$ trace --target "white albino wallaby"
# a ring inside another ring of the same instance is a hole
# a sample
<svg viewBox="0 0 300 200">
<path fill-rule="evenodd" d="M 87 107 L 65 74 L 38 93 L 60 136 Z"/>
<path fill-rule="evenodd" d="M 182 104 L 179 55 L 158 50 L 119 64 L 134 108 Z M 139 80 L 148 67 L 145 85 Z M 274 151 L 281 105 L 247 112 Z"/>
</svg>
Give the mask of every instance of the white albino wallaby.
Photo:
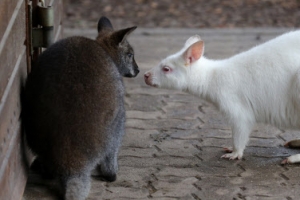
<svg viewBox="0 0 300 200">
<path fill-rule="evenodd" d="M 203 56 L 204 50 L 204 43 L 198 35 L 193 36 L 188 39 L 182 49 L 177 53 L 166 58 L 156 67 L 145 73 L 144 77 L 146 84 L 156 87 L 181 90 L 197 95 L 206 100 L 213 103 L 228 119 L 232 127 L 233 149 L 224 149 L 228 152 L 221 157 L 231 159 L 241 159 L 245 148 L 249 139 L 249 136 L 255 123 L 268 123 L 279 127 L 296 129 L 300 129 L 300 31 L 295 31 L 283 35 L 261 45 L 227 59 L 221 60 L 209 60 Z M 289 157 L 282 162 L 283 164 L 300 162 L 300 153 Z M 296 140 L 286 143 L 286 146 L 293 147 L 300 147 L 300 140 Z"/>
</svg>

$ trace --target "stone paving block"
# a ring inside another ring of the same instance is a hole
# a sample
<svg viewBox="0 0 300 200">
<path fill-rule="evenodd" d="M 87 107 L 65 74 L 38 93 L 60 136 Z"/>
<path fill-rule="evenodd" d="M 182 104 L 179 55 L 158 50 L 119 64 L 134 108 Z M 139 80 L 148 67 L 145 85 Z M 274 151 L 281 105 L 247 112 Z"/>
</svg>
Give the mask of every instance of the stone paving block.
<svg viewBox="0 0 300 200">
<path fill-rule="evenodd" d="M 126 112 L 126 118 L 129 119 L 153 119 L 166 118 L 165 114 L 161 111 L 157 111 L 147 112 L 134 110 L 130 110 Z"/>
<path fill-rule="evenodd" d="M 162 154 L 164 155 L 162 155 L 158 153 L 149 153 L 148 152 L 146 156 L 139 155 L 136 151 L 135 151 L 128 152 L 124 152 L 129 154 L 131 155 L 121 155 L 124 153 L 120 153 L 119 160 L 119 164 L 125 166 L 129 167 L 130 165 L 131 167 L 134 162 L 134 166 L 138 168 L 151 167 L 167 166 L 182 167 L 191 167 L 196 166 L 196 165 L 198 161 L 193 157 L 187 157 L 173 156 Z M 142 150 L 141 153 L 139 154 L 143 154 Z M 149 156 L 152 155 L 152 157 Z"/>
<path fill-rule="evenodd" d="M 102 199 L 106 200 L 105 199 L 109 200 L 122 199 L 129 199 L 127 200 L 134 199 L 147 199 L 148 194 L 148 190 L 146 188 L 142 188 L 124 187 L 112 187 L 106 186 L 105 192 L 100 196 L 102 196 L 106 197 Z M 92 192 L 89 199 L 92 200 L 98 200 L 99 198 L 99 196 L 94 196 Z"/>
<path fill-rule="evenodd" d="M 231 137 L 229 138 L 209 138 L 209 137 L 204 139 L 200 146 L 205 147 L 216 147 L 222 149 L 220 148 L 228 147 L 232 147 L 232 141 Z"/>
<path fill-rule="evenodd" d="M 248 160 L 250 156 L 252 157 L 264 159 L 266 160 L 267 159 L 278 158 L 280 159 L 286 157 L 294 150 L 281 147 L 268 147 L 260 146 L 262 147 L 256 146 L 253 147 L 249 146 L 247 147 L 246 148 L 245 153 L 244 155 L 248 157 Z"/>
<path fill-rule="evenodd" d="M 178 144 L 178 142 L 171 141 L 170 143 L 166 142 L 164 142 L 164 144 L 157 145 L 156 148 L 160 149 L 154 154 L 158 157 L 165 156 L 176 157 L 181 158 L 179 157 L 185 158 L 189 158 L 194 159 L 194 155 L 198 154 L 199 152 L 193 145 L 193 143 L 195 144 L 196 142 L 192 142 L 181 144 L 183 143 Z M 175 147 L 170 145 L 173 143 L 177 144 L 177 148 L 173 148 Z"/>
<path fill-rule="evenodd" d="M 299 138 L 300 138 L 300 136 L 299 131 L 293 130 L 286 130 L 284 131 L 277 136 L 283 140 L 283 143 L 287 142 L 291 140 L 293 140 Z"/>
<path fill-rule="evenodd" d="M 132 94 L 145 95 L 158 96 L 165 95 L 170 93 L 171 94 L 182 94 L 184 93 L 174 90 L 159 89 L 155 88 L 149 88 L 149 86 L 146 86 L 146 85 L 142 87 L 127 88 L 129 89 L 126 88 L 127 94 Z M 143 74 L 142 71 L 141 74 Z M 143 82 L 142 84 L 144 84 Z"/>
<path fill-rule="evenodd" d="M 263 138 L 250 138 L 250 140 L 248 144 L 248 146 L 257 147 L 271 147 L 278 146 L 282 145 L 282 142 L 276 138 L 269 139 Z"/>
<path fill-rule="evenodd" d="M 178 129 L 182 129 L 187 130 L 196 128 L 197 126 L 200 122 L 196 119 L 191 120 L 179 119 L 161 119 L 155 120 L 151 119 L 147 120 L 135 119 L 128 119 L 126 123 L 126 126 L 129 128 L 133 128 L 147 130 L 159 130 Z"/>
<path fill-rule="evenodd" d="M 250 199 L 270 199 L 268 200 L 275 199 L 286 199 L 292 195 L 292 191 L 289 195 L 283 194 L 286 192 L 286 188 L 279 186 L 281 185 L 274 185 L 277 183 L 271 183 L 267 185 L 251 185 L 251 187 L 247 188 L 244 187 L 244 191 L 240 193 L 244 196 Z M 276 188 L 276 190 L 272 190 L 272 192 L 270 195 L 270 188 L 274 187 L 275 186 Z"/>
<path fill-rule="evenodd" d="M 278 138 L 277 136 L 283 133 L 282 132 L 280 129 L 279 129 L 270 125 L 268 125 L 258 124 L 253 130 L 250 136 L 250 137 L 254 138 L 254 137 L 259 139 L 262 138 L 262 139 L 267 138 Z"/>
<path fill-rule="evenodd" d="M 160 96 L 157 97 L 155 96 L 141 94 L 137 94 L 135 95 L 127 95 L 126 102 L 126 110 L 135 110 L 143 112 L 155 111 L 162 110 L 160 109 L 164 104 L 162 101 L 162 97 Z"/>
<path fill-rule="evenodd" d="M 197 119 L 198 116 L 199 118 L 199 114 L 200 114 L 198 109 L 199 105 L 197 104 L 191 104 L 190 102 L 188 107 L 186 102 L 179 102 L 181 103 L 175 102 L 165 102 L 168 104 L 162 108 L 165 111 L 167 118 L 171 118 L 182 119 L 182 118 L 189 119 Z M 202 121 L 201 123 L 203 123 Z"/>
<path fill-rule="evenodd" d="M 203 174 L 199 172 L 200 171 L 196 169 L 198 168 L 186 168 L 184 169 L 172 167 L 162 167 L 164 168 L 160 168 L 160 170 L 155 174 L 158 180 L 162 180 L 167 181 L 168 178 L 171 177 L 183 178 L 194 177 L 198 179 L 199 180 L 204 173 Z"/>
<path fill-rule="evenodd" d="M 170 197 L 177 198 L 189 196 L 192 191 L 192 193 L 197 190 L 193 185 L 194 183 L 198 181 L 198 179 L 194 177 L 183 178 L 177 179 L 173 177 L 166 180 L 161 181 L 152 183 L 154 188 L 157 190 L 155 193 L 151 194 L 152 197 L 157 197 L 155 198 L 162 197 L 166 197 L 164 196 Z"/>
<path fill-rule="evenodd" d="M 123 139 L 123 143 L 122 148 L 126 147 L 135 149 L 136 148 L 148 148 L 152 147 L 155 143 L 156 142 L 150 139 L 152 135 L 159 134 L 159 131 L 155 130 L 145 130 L 133 129 L 127 128 L 126 131 L 126 133 Z"/>
<path fill-rule="evenodd" d="M 119 159 L 128 159 L 132 158 L 143 159 L 152 158 L 154 153 L 155 153 L 155 149 L 153 147 L 152 149 L 146 148 L 139 148 L 133 147 L 126 148 L 128 147 L 122 147 L 122 151 L 119 154 Z"/>
<path fill-rule="evenodd" d="M 164 97 L 165 101 L 168 102 L 174 102 L 189 103 L 189 105 L 191 104 L 204 105 L 208 103 L 206 102 L 200 98 L 194 95 L 193 95 L 183 92 L 179 94 L 175 94 L 168 92 L 168 94 L 165 94 Z"/>
<path fill-rule="evenodd" d="M 204 138 L 227 139 L 231 139 L 232 137 L 232 130 L 230 128 L 222 129 L 207 127 L 208 126 L 204 127 L 202 126 L 198 132 L 199 135 Z"/>
<path fill-rule="evenodd" d="M 169 137 L 173 139 L 186 140 L 197 140 L 201 141 L 202 140 L 201 137 L 203 137 L 203 130 L 198 127 L 197 128 L 189 130 L 184 130 L 172 129 L 164 131 L 164 133 L 169 135 Z"/>
<path fill-rule="evenodd" d="M 209 176 L 209 177 L 213 177 L 217 178 L 222 179 L 226 177 L 228 178 L 241 177 L 241 174 L 246 171 L 244 170 L 246 169 L 242 168 L 240 164 L 236 164 L 240 162 L 230 162 L 226 160 L 222 159 L 218 158 L 220 159 L 203 160 L 202 162 L 198 162 L 197 164 L 197 168 L 196 169 L 198 170 L 200 174 L 204 174 L 204 176 L 201 176 L 201 178 Z M 202 183 L 207 184 L 207 181 Z M 215 184 L 219 181 L 215 182 L 212 182 Z"/>
<path fill-rule="evenodd" d="M 285 171 L 281 173 L 281 177 L 284 178 L 287 183 L 295 188 L 300 187 L 300 175 L 299 170 L 300 172 L 300 166 L 296 166 L 295 168 L 291 168 L 287 167 Z"/>
</svg>

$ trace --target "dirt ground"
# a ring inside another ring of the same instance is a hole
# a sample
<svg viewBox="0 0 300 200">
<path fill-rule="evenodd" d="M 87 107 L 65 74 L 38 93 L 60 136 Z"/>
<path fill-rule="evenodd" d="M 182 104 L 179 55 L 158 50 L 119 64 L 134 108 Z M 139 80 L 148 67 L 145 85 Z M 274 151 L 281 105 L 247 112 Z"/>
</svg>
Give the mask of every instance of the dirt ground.
<svg viewBox="0 0 300 200">
<path fill-rule="evenodd" d="M 172 28 L 223 28 L 246 27 L 300 27 L 300 0 L 185 0 L 114 0 L 63 0 L 66 2 L 65 11 L 65 19 L 64 23 L 66 27 L 87 28 L 95 27 L 100 16 L 104 15 L 110 18 L 114 23 L 116 28 L 135 25 L 142 27 L 153 28 L 157 27 Z"/>
</svg>

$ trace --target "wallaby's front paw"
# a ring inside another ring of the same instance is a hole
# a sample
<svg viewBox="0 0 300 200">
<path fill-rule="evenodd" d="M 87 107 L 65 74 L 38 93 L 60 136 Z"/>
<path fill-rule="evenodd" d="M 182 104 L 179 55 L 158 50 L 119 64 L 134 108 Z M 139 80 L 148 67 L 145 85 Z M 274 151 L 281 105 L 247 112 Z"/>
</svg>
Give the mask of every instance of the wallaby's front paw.
<svg viewBox="0 0 300 200">
<path fill-rule="evenodd" d="M 92 173 L 92 176 L 97 179 L 103 181 L 108 182 L 112 182 L 116 181 L 117 177 L 117 176 L 116 174 L 106 175 L 100 174 L 102 175 L 98 174 Z"/>
<path fill-rule="evenodd" d="M 234 160 L 236 159 L 240 160 L 242 158 L 243 154 L 244 153 L 239 153 L 235 151 L 234 151 L 230 148 L 224 148 L 222 149 L 226 152 L 228 152 L 222 156 L 221 157 L 221 158 L 225 158 L 230 160 Z"/>
<path fill-rule="evenodd" d="M 99 165 L 93 170 L 92 170 L 91 174 L 93 177 L 102 181 L 110 182 L 114 182 L 117 178 L 117 176 L 115 172 L 103 172 L 103 170 L 101 170 L 101 165 Z"/>
</svg>

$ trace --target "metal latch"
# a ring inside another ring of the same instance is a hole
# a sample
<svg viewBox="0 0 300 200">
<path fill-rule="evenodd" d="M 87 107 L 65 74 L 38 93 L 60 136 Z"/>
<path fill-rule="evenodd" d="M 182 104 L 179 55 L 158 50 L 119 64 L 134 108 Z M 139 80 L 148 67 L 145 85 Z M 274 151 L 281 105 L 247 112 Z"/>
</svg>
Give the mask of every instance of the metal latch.
<svg viewBox="0 0 300 200">
<path fill-rule="evenodd" d="M 54 14 L 53 9 L 50 5 L 46 7 L 43 1 L 41 1 L 41 2 L 37 7 L 37 14 L 36 21 L 38 25 L 37 27 L 32 27 L 32 23 L 31 25 L 31 46 L 33 52 L 33 48 L 43 47 L 46 48 L 50 46 L 54 41 Z M 32 17 L 34 16 L 30 16 L 30 21 L 32 22 Z M 31 8 L 29 8 L 31 14 Z"/>
</svg>

